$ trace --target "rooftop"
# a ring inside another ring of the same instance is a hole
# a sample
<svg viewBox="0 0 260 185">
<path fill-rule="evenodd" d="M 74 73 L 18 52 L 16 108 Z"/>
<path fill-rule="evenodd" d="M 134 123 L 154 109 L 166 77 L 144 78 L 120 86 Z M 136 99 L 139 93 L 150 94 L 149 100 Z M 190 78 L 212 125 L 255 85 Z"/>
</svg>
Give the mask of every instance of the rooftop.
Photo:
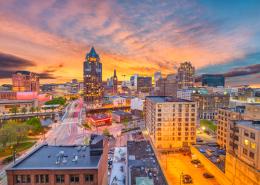
<svg viewBox="0 0 260 185">
<path fill-rule="evenodd" d="M 260 130 L 260 120 L 240 120 L 235 122 L 237 123 L 235 124 L 248 127 L 253 129 Z"/>
<path fill-rule="evenodd" d="M 25 157 L 14 164 L 9 170 L 22 170 L 43 169 L 54 170 L 77 169 L 97 169 L 102 155 L 103 145 L 103 137 L 98 135 L 91 135 L 90 145 L 86 146 L 87 145 L 79 145 L 61 146 L 57 146 L 43 145 L 37 148 Z"/>
<path fill-rule="evenodd" d="M 142 141 L 128 141 L 127 144 L 128 157 L 128 162 L 129 184 L 142 184 L 142 182 L 145 182 L 150 185 L 150 184 L 154 184 L 167 185 L 167 183 L 166 179 L 163 174 L 160 166 L 155 155 L 155 154 L 149 141 L 144 140 Z M 141 179 L 139 178 L 142 177 Z"/>
<path fill-rule="evenodd" d="M 131 113 L 126 112 L 119 110 L 111 112 L 114 114 L 116 114 L 121 116 L 125 115 L 129 115 L 130 117 Z"/>
<path fill-rule="evenodd" d="M 146 98 L 151 100 L 157 103 L 172 102 L 191 102 L 193 101 L 182 99 L 177 98 L 170 96 L 147 96 Z"/>
</svg>

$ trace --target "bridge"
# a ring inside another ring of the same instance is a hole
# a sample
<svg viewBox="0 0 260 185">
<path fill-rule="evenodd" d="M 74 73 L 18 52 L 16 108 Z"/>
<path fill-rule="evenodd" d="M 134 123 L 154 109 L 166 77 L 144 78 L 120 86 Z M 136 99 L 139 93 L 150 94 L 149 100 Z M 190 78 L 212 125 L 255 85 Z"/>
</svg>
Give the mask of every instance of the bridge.
<svg viewBox="0 0 260 185">
<path fill-rule="evenodd" d="M 88 114 L 89 113 L 97 113 L 109 111 L 122 110 L 129 110 L 130 108 L 130 106 L 119 106 L 117 107 L 103 107 L 90 109 L 86 109 L 86 113 Z"/>
<path fill-rule="evenodd" d="M 29 113 L 21 114 L 23 113 L 12 114 L 4 115 L 0 116 L 0 123 L 4 121 L 11 120 L 25 120 L 32 117 L 49 117 L 53 118 L 56 116 L 54 115 L 60 114 L 63 112 L 61 111 L 54 111 L 52 112 L 41 112 L 33 113 Z"/>
</svg>

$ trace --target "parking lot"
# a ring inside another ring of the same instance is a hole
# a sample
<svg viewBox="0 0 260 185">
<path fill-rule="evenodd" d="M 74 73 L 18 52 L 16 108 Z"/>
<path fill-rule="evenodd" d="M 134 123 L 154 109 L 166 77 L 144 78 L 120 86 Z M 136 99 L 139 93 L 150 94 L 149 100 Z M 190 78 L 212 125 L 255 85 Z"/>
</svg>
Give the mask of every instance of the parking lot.
<svg viewBox="0 0 260 185">
<path fill-rule="evenodd" d="M 177 154 L 161 154 L 159 158 L 160 161 L 165 173 L 165 175 L 168 181 L 168 184 L 183 184 L 183 182 L 180 183 L 181 179 L 181 174 L 187 174 L 191 176 L 192 177 L 193 185 L 220 185 L 216 182 L 215 178 L 212 178 L 208 179 L 203 176 L 203 173 L 208 172 L 203 168 L 205 167 L 195 167 L 195 165 L 191 163 L 191 157 L 189 156 L 184 156 L 183 154 L 179 153 Z"/>
</svg>

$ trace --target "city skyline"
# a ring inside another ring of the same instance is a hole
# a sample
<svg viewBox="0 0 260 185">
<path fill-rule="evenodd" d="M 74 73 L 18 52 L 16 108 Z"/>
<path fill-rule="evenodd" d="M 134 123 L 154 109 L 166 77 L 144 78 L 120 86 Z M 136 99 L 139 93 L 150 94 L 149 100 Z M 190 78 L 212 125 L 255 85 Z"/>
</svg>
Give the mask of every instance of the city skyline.
<svg viewBox="0 0 260 185">
<path fill-rule="evenodd" d="M 126 2 L 107 1 L 102 3 L 91 1 L 40 1 L 34 2 L 25 0 L 21 1 L 0 1 L 0 67 L 0 83 L 11 83 L 11 74 L 17 70 L 27 70 L 39 73 L 41 78 L 41 82 L 62 82 L 69 81 L 74 78 L 83 81 L 82 66 L 86 54 L 93 45 L 100 55 L 104 71 L 103 79 L 106 79 L 112 75 L 115 68 L 117 69 L 118 79 L 123 80 L 123 75 L 129 76 L 136 73 L 152 76 L 155 71 L 160 71 L 164 74 L 175 73 L 177 64 L 188 60 L 195 66 L 197 74 L 208 73 L 222 73 L 231 78 L 226 83 L 237 85 L 250 84 L 254 86 L 260 86 L 260 51 L 260 45 L 257 41 L 260 37 L 260 24 L 258 20 L 260 5 L 258 1 L 202 1 L 172 1 L 158 2 L 154 1 L 140 2 L 136 1 Z"/>
</svg>

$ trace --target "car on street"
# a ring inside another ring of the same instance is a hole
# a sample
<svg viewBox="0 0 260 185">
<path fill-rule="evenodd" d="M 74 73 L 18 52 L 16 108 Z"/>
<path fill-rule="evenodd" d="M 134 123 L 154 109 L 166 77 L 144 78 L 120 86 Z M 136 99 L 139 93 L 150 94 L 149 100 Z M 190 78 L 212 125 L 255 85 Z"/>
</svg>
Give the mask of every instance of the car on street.
<svg viewBox="0 0 260 185">
<path fill-rule="evenodd" d="M 214 178 L 214 175 L 211 174 L 207 172 L 202 174 L 204 175 L 203 176 L 206 178 Z"/>
<path fill-rule="evenodd" d="M 194 181 L 192 181 L 192 177 L 190 175 L 186 174 L 182 175 L 182 180 L 183 184 L 190 184 Z"/>
</svg>

